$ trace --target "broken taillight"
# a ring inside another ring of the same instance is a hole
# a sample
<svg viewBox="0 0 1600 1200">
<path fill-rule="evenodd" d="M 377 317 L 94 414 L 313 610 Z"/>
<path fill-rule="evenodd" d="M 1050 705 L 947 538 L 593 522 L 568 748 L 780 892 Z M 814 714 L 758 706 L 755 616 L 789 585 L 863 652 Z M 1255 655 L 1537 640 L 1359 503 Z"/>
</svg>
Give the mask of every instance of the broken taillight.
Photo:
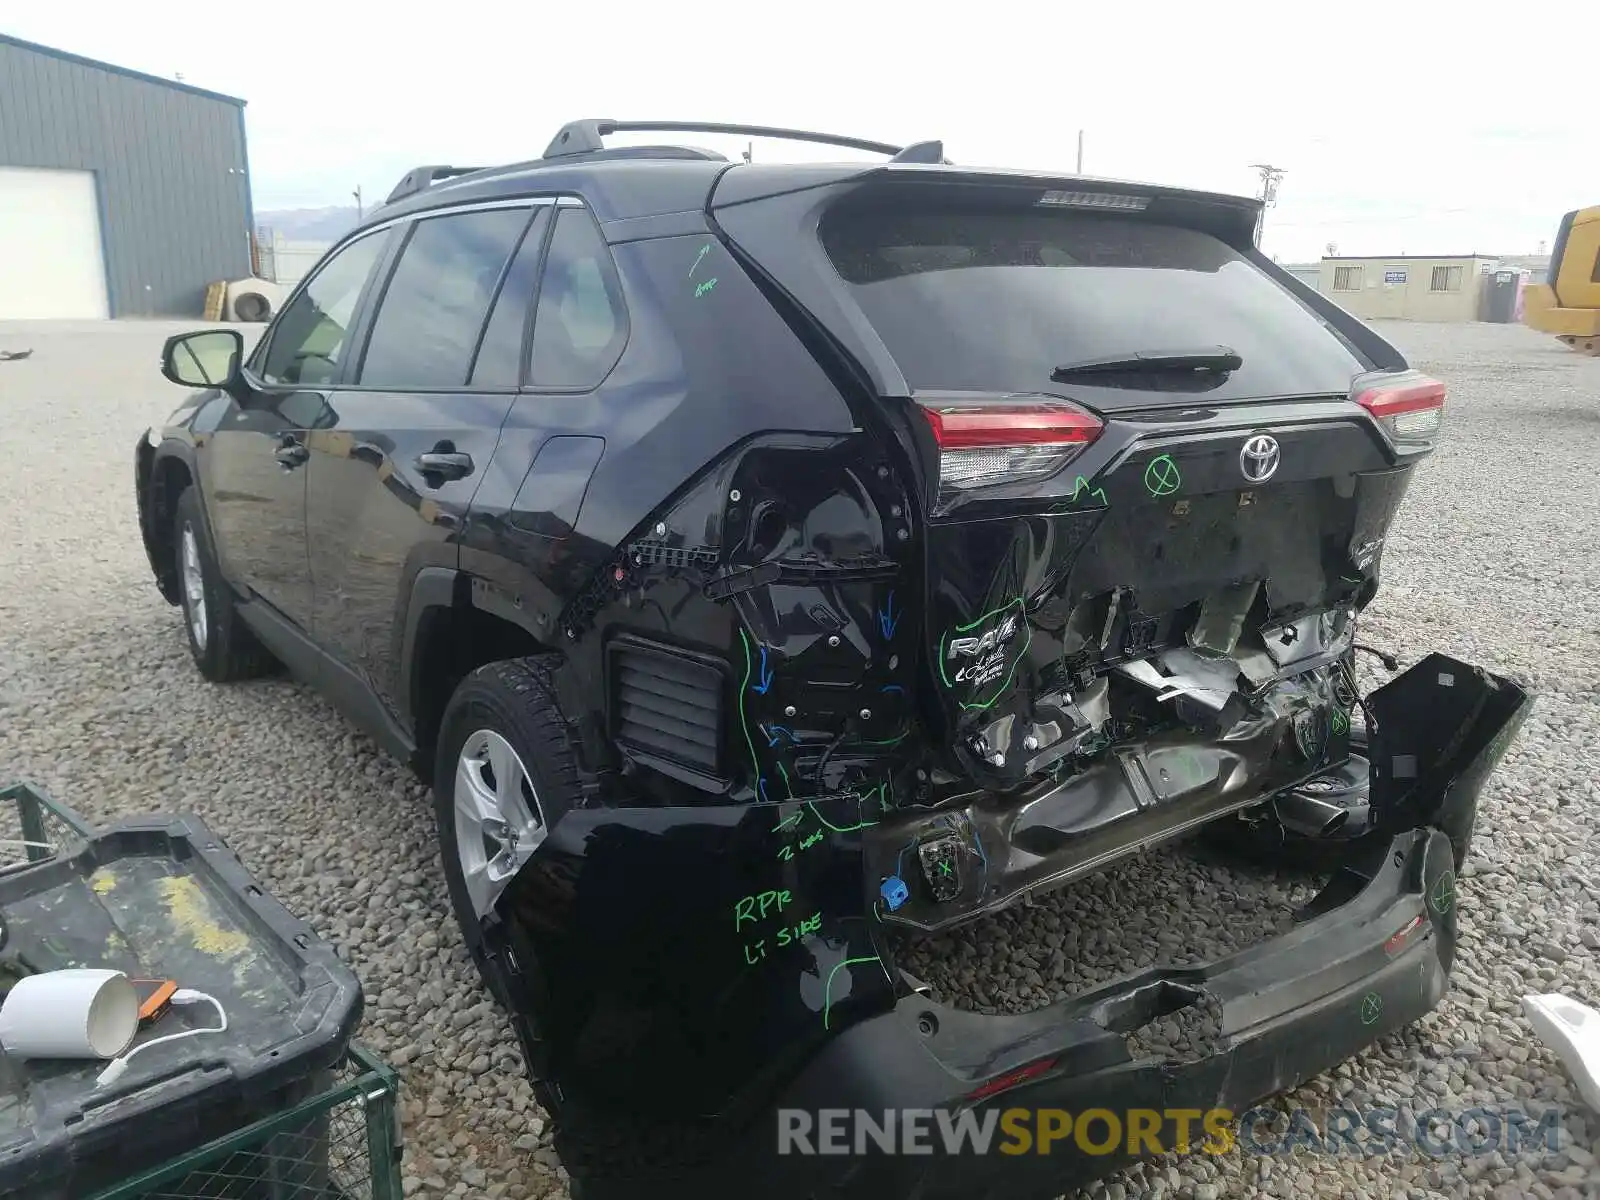
<svg viewBox="0 0 1600 1200">
<path fill-rule="evenodd" d="M 1356 379 L 1351 394 L 1353 399 L 1367 409 L 1386 431 L 1398 448 L 1419 449 L 1432 444 L 1440 431 L 1447 387 L 1441 382 L 1416 371 L 1362 375 Z"/>
<path fill-rule="evenodd" d="M 1059 1059 L 1052 1057 L 1047 1059 L 1042 1059 L 990 1079 L 965 1096 L 967 1102 L 977 1102 L 1009 1090 L 1045 1074 L 1056 1066 Z"/>
<path fill-rule="evenodd" d="M 947 510 L 955 501 L 975 489 L 1044 479 L 1060 471 L 1100 435 L 1104 423 L 1088 411 L 1070 403 L 1053 400 L 1039 403 L 927 404 L 923 407 L 940 452 L 940 481 L 937 511 Z"/>
</svg>

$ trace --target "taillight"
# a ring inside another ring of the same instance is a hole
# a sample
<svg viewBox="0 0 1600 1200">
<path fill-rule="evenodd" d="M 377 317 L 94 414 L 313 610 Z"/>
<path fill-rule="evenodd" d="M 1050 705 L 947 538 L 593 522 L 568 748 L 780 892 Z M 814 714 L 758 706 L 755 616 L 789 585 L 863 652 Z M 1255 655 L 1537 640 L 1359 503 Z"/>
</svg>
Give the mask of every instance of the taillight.
<svg viewBox="0 0 1600 1200">
<path fill-rule="evenodd" d="M 1420 448 L 1433 443 L 1440 431 L 1447 387 L 1441 382 L 1414 370 L 1399 373 L 1369 374 L 1357 378 L 1352 389 L 1352 397 L 1376 418 L 1396 445 L 1402 448 Z"/>
<path fill-rule="evenodd" d="M 1100 435 L 1104 423 L 1086 410 L 1066 402 L 1052 401 L 1035 403 L 955 404 L 930 404 L 923 407 L 940 452 L 940 483 L 937 511 L 943 511 L 976 489 L 1046 478 L 1061 470 Z"/>
<path fill-rule="evenodd" d="M 1045 1074 L 1056 1066 L 1058 1058 L 1051 1058 L 1038 1060 L 989 1080 L 968 1094 L 965 1098 L 968 1102 L 977 1102 L 1011 1089 Z"/>
</svg>

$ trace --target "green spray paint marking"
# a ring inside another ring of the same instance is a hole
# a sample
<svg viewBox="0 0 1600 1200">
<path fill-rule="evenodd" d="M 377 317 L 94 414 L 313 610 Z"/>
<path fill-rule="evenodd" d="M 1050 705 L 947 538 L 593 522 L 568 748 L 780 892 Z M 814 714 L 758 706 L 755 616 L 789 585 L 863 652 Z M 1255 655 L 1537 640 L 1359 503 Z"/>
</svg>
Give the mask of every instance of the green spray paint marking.
<svg viewBox="0 0 1600 1200">
<path fill-rule="evenodd" d="M 1089 482 L 1081 475 L 1076 477 L 1075 489 L 1069 501 L 1075 504 L 1086 491 L 1091 499 L 1096 499 L 1102 506 L 1107 504 L 1107 497 L 1102 487 L 1089 490 Z"/>
<path fill-rule="evenodd" d="M 1348 733 L 1350 726 L 1349 714 L 1341 710 L 1335 709 L 1332 715 L 1331 722 L 1332 732 L 1337 735 Z"/>
<path fill-rule="evenodd" d="M 795 799 L 790 781 L 783 763 L 780 761 L 777 765 L 784 784 L 786 794 L 789 799 Z"/>
<path fill-rule="evenodd" d="M 985 702 L 962 702 L 960 706 L 964 711 L 984 711 L 991 707 L 1005 692 L 1014 678 L 1017 667 L 1031 644 L 1031 628 L 1026 618 L 1024 598 L 1019 597 L 1008 604 L 984 614 L 966 625 L 958 625 L 953 632 L 957 634 L 966 633 L 1001 613 L 1006 611 L 1014 605 L 1017 609 L 1024 636 L 1024 641 L 1012 663 L 1009 671 L 992 696 Z M 946 648 L 950 635 L 948 631 L 942 636 L 938 653 L 938 664 L 941 681 L 947 689 L 953 686 L 945 671 Z"/>
<path fill-rule="evenodd" d="M 1144 483 L 1152 496 L 1158 498 L 1169 495 L 1177 491 L 1181 485 L 1181 475 L 1177 464 L 1169 455 L 1163 454 L 1150 462 L 1144 473 Z"/>
<path fill-rule="evenodd" d="M 1457 891 L 1456 878 L 1453 871 L 1446 870 L 1437 879 L 1430 893 L 1430 905 L 1437 914 L 1442 915 L 1448 912 L 1455 903 Z"/>
<path fill-rule="evenodd" d="M 1370 992 L 1364 995 L 1360 1003 L 1360 1019 L 1363 1025 L 1373 1025 L 1379 1018 L 1383 1009 L 1383 999 L 1377 992 Z"/>
<path fill-rule="evenodd" d="M 698 298 L 710 292 L 716 285 L 718 281 L 717 277 L 712 277 L 697 285 L 694 291 L 694 296 Z"/>
<path fill-rule="evenodd" d="M 806 801 L 807 806 L 821 823 L 829 830 L 836 833 L 848 833 L 876 825 L 876 821 L 859 820 L 856 824 L 844 827 L 835 826 L 824 817 L 812 801 Z"/>
<path fill-rule="evenodd" d="M 828 976 L 825 986 L 825 998 L 823 1014 L 825 1030 L 829 1028 L 831 1017 L 831 989 L 834 977 L 840 969 L 858 964 L 877 963 L 881 961 L 877 956 L 867 957 L 848 958 L 833 967 Z"/>
<path fill-rule="evenodd" d="M 797 811 L 781 821 L 773 829 L 774 833 L 779 832 L 799 822 L 805 813 L 802 809 Z"/>
<path fill-rule="evenodd" d="M 711 244 L 707 243 L 701 247 L 688 273 L 688 277 L 692 278 L 701 261 L 711 249 Z"/>
</svg>

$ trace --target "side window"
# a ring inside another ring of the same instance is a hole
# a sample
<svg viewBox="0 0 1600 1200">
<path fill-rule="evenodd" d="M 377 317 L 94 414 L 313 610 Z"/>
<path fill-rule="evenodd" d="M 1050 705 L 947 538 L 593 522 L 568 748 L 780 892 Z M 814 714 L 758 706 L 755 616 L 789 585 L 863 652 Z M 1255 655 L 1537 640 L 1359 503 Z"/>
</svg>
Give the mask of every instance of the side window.
<svg viewBox="0 0 1600 1200">
<path fill-rule="evenodd" d="M 627 337 L 627 319 L 614 266 L 599 229 L 587 211 L 576 208 L 560 208 L 537 298 L 529 383 L 540 388 L 583 388 L 597 385 L 615 365 Z"/>
<path fill-rule="evenodd" d="M 545 205 L 538 210 L 533 223 L 526 232 L 503 282 L 476 358 L 470 382 L 475 387 L 517 386 L 521 381 L 525 329 L 530 308 L 536 290 L 539 259 L 551 209 Z"/>
<path fill-rule="evenodd" d="M 347 348 L 349 327 L 362 289 L 383 252 L 387 239 L 385 232 L 365 236 L 343 248 L 327 261 L 288 307 L 280 314 L 260 366 L 260 374 L 269 383 L 314 387 L 331 384 L 337 377 Z"/>
<path fill-rule="evenodd" d="M 361 366 L 359 384 L 368 387 L 416 388 L 464 386 L 474 351 L 503 269 L 531 215 L 526 208 L 470 212 L 419 219 L 383 294 L 371 328 Z"/>
</svg>

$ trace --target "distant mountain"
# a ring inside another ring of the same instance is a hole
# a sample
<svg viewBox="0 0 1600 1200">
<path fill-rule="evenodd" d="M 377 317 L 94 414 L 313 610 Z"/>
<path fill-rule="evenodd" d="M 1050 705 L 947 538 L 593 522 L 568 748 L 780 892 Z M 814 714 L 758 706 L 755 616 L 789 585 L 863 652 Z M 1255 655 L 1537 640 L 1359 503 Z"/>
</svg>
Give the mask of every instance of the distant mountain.
<svg viewBox="0 0 1600 1200">
<path fill-rule="evenodd" d="M 267 229 L 286 240 L 295 241 L 332 241 L 353 228 L 358 221 L 358 210 L 353 206 L 255 212 L 257 228 Z"/>
</svg>

